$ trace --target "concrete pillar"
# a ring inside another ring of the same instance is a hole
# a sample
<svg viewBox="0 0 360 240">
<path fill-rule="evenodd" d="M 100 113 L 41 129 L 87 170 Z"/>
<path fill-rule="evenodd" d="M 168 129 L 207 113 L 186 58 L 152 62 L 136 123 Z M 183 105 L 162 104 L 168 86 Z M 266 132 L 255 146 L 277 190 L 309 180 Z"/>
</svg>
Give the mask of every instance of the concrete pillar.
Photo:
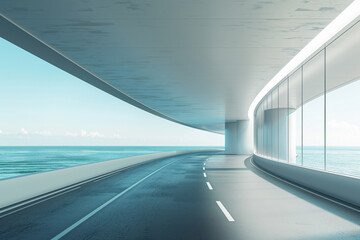
<svg viewBox="0 0 360 240">
<path fill-rule="evenodd" d="M 237 120 L 239 121 L 225 123 L 225 153 L 228 154 L 253 154 L 253 130 L 252 123 L 248 120 Z"/>
</svg>

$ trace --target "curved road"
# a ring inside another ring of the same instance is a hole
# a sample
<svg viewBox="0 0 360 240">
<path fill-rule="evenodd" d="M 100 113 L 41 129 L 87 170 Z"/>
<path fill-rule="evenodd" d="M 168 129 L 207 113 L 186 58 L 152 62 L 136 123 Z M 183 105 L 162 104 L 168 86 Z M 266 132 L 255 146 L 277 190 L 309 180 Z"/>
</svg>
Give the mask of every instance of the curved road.
<svg viewBox="0 0 360 240">
<path fill-rule="evenodd" d="M 27 204 L 0 210 L 0 239 L 360 239 L 360 213 L 334 203 L 287 184 L 260 171 L 253 166 L 248 156 L 215 155 L 202 153 L 185 155 L 158 160 L 119 171 L 64 190 Z"/>
</svg>

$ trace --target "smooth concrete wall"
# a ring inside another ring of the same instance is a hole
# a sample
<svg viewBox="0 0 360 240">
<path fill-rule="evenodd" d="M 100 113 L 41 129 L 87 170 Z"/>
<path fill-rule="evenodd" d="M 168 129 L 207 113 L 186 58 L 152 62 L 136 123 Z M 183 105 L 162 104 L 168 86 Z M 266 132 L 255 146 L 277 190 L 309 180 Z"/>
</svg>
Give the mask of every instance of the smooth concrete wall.
<svg viewBox="0 0 360 240">
<path fill-rule="evenodd" d="M 336 174 L 319 170 L 312 169 L 291 164 L 276 161 L 267 159 L 254 155 L 253 160 L 258 166 L 267 171 L 292 182 L 332 197 L 354 205 L 360 207 L 360 178 L 353 177 Z"/>
<path fill-rule="evenodd" d="M 0 208 L 4 207 L 59 189 L 100 175 L 133 165 L 143 163 L 162 158 L 175 156 L 185 154 L 210 151 L 220 151 L 218 150 L 189 150 L 187 151 L 176 151 L 150 154 L 131 157 L 107 161 L 84 165 L 68 168 L 47 172 L 9 179 L 7 179 L 0 181 Z"/>
<path fill-rule="evenodd" d="M 252 154 L 253 152 L 253 129 L 251 121 L 247 120 L 237 120 L 239 121 L 231 122 L 227 122 L 225 125 L 225 153 L 228 154 Z"/>
</svg>

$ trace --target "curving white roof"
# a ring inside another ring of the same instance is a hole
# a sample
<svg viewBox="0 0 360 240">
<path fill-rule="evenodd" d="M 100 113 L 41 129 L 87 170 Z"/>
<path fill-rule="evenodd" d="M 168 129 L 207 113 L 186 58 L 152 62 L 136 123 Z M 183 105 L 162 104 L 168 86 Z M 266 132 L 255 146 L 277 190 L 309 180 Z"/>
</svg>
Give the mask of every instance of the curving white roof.
<svg viewBox="0 0 360 240">
<path fill-rule="evenodd" d="M 0 6 L 0 36 L 14 43 L 87 82 L 140 108 L 176 122 L 202 129 L 223 133 L 225 121 L 247 119 L 250 105 L 261 90 L 302 48 L 352 2 L 349 0 L 326 0 L 320 1 L 294 0 L 290 1 L 278 0 L 261 1 L 247 0 L 198 0 L 141 0 L 137 1 L 113 0 L 106 1 L 86 0 L 47 1 L 33 0 L 3 0 Z"/>
</svg>

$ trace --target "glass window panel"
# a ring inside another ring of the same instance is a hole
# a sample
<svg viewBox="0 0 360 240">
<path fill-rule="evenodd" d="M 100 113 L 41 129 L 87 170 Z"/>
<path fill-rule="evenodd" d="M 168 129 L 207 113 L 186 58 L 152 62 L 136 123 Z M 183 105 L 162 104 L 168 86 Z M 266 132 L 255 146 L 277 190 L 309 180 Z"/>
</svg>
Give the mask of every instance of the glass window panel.
<svg viewBox="0 0 360 240">
<path fill-rule="evenodd" d="M 266 137 L 265 128 L 264 115 L 265 115 L 264 113 L 267 107 L 267 98 L 265 97 L 262 102 L 261 109 L 261 119 L 262 127 L 261 125 L 262 129 L 262 152 L 263 156 L 266 156 Z"/>
<path fill-rule="evenodd" d="M 323 169 L 324 167 L 324 90 L 324 52 L 322 51 L 303 66 L 303 99 L 304 103 L 303 108 L 303 165 L 306 166 Z"/>
<path fill-rule="evenodd" d="M 257 110 L 257 136 L 256 134 L 257 142 L 257 150 L 259 155 L 262 155 L 261 148 L 261 144 L 262 142 L 261 137 L 262 133 L 261 122 L 261 104 L 263 103 L 260 103 Z"/>
<path fill-rule="evenodd" d="M 261 111 L 260 120 L 261 126 L 260 124 L 261 128 L 261 136 L 260 134 L 261 140 L 261 152 L 264 157 L 265 155 L 265 150 L 264 143 L 265 145 L 264 134 L 264 110 L 265 102 L 263 101 L 261 105 Z"/>
<path fill-rule="evenodd" d="M 360 115 L 356 109 L 360 109 L 360 97 L 358 93 L 360 92 L 360 81 L 356 81 L 343 87 L 339 88 L 334 91 L 327 93 L 327 107 L 326 118 L 327 122 L 326 135 L 327 142 L 326 156 L 327 170 L 346 174 L 360 176 Z"/>
<path fill-rule="evenodd" d="M 262 115 L 262 105 L 259 106 L 258 115 L 258 132 L 257 136 L 258 140 L 258 151 L 262 156 L 262 133 L 263 135 L 262 130 L 263 132 L 262 127 L 261 117 Z"/>
<path fill-rule="evenodd" d="M 258 137 L 260 125 L 259 121 L 260 109 L 258 104 L 258 108 L 257 106 L 254 116 L 254 146 L 255 144 L 254 149 L 256 154 L 259 154 L 259 137 Z"/>
<path fill-rule="evenodd" d="M 340 86 L 353 81 L 359 80 L 360 76 L 359 58 L 360 54 L 360 24 L 358 23 L 350 29 L 339 38 L 329 45 L 326 50 L 326 68 L 327 74 L 326 79 L 327 91 L 332 90 Z"/>
<path fill-rule="evenodd" d="M 268 107 L 268 96 L 267 94 L 264 98 L 263 103 L 263 137 L 263 152 L 264 156 L 268 157 L 268 149 L 267 145 L 268 137 L 268 125 L 267 121 L 266 114 Z"/>
<path fill-rule="evenodd" d="M 281 160 L 288 161 L 288 108 L 288 78 L 286 81 L 282 82 L 279 86 L 279 159 Z"/>
<path fill-rule="evenodd" d="M 279 120 L 278 122 L 279 116 L 279 110 L 278 103 L 279 105 L 278 92 L 278 87 L 277 87 L 272 91 L 271 96 L 272 102 L 272 106 L 269 113 L 271 114 L 271 146 L 272 158 L 277 159 L 279 158 L 278 154 L 279 150 L 279 139 L 278 135 L 279 131 Z"/>
<path fill-rule="evenodd" d="M 289 146 L 288 150 L 289 150 L 288 154 L 289 162 L 292 163 L 302 164 L 302 70 L 301 68 L 291 75 L 289 79 L 289 88 L 288 92 L 289 96 L 289 115 L 288 119 L 289 129 L 289 136 L 288 134 L 289 142 Z"/>
<path fill-rule="evenodd" d="M 263 155 L 262 148 L 263 141 L 262 137 L 263 133 L 262 122 L 262 102 L 259 106 L 258 111 L 258 132 L 257 136 L 258 142 L 258 152 L 262 155 Z"/>
<path fill-rule="evenodd" d="M 255 148 L 256 154 L 259 154 L 260 146 L 260 136 L 259 138 L 260 132 L 260 105 L 259 105 L 256 110 L 255 117 L 255 128 L 254 126 L 255 131 L 254 135 L 255 139 Z"/>
<path fill-rule="evenodd" d="M 272 158 L 271 147 L 271 143 L 272 125 L 272 121 L 270 113 L 271 109 L 271 97 L 272 97 L 271 93 L 267 95 L 265 99 L 264 114 L 264 140 L 265 156 Z"/>
<path fill-rule="evenodd" d="M 360 99 L 359 95 L 360 89 L 360 65 L 359 61 L 360 51 L 360 24 L 356 24 L 339 38 L 329 45 L 326 50 L 326 86 L 327 90 L 326 103 L 326 166 L 327 170 L 351 175 L 360 176 L 360 114 L 357 112 L 360 107 Z"/>
</svg>

